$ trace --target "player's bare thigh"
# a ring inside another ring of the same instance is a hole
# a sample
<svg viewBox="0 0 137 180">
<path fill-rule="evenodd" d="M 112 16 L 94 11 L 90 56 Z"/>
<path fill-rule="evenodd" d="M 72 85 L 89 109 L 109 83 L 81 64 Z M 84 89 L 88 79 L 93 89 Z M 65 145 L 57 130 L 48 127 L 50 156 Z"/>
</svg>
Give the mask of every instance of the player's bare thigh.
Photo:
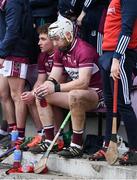
<svg viewBox="0 0 137 180">
<path fill-rule="evenodd" d="M 11 92 L 14 93 L 15 92 L 19 95 L 24 91 L 25 81 L 26 80 L 16 77 L 8 77 L 8 81 L 10 86 Z"/>
<path fill-rule="evenodd" d="M 96 91 L 92 89 L 88 90 L 74 90 L 69 93 L 69 104 L 71 105 L 72 103 L 75 104 L 75 102 L 81 104 L 83 110 L 84 109 L 86 111 L 88 111 L 92 109 L 95 109 L 97 107 L 99 98 L 98 99 L 98 95 Z"/>
<path fill-rule="evenodd" d="M 54 105 L 62 108 L 69 109 L 68 98 L 68 94 L 70 93 L 66 92 L 59 92 L 46 96 L 47 102 L 51 104 L 52 105 Z"/>
<path fill-rule="evenodd" d="M 98 103 L 98 96 L 95 90 L 73 90 L 69 92 L 58 92 L 51 95 L 48 95 L 46 98 L 49 103 L 53 105 L 68 109 L 69 109 L 70 105 L 69 107 L 70 99 L 74 98 L 78 99 L 83 102 L 85 110 L 87 111 L 93 109 L 95 109 L 97 107 Z"/>
<path fill-rule="evenodd" d="M 6 97 L 11 95 L 8 93 L 10 93 L 9 88 L 9 86 L 7 78 L 2 76 L 1 74 L 0 77 L 0 96 L 4 97 L 2 96 Z"/>
</svg>

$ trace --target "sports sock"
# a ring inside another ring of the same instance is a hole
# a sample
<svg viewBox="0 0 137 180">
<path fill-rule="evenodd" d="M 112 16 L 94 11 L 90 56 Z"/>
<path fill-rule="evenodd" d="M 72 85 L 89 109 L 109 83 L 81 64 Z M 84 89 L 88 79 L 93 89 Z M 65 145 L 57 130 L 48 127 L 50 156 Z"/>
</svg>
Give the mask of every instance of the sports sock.
<svg viewBox="0 0 137 180">
<path fill-rule="evenodd" d="M 72 144 L 77 144 L 78 146 L 82 146 L 83 142 L 83 137 L 82 139 L 83 134 L 83 130 L 78 130 L 80 131 L 73 130 Z"/>
<path fill-rule="evenodd" d="M 8 124 L 8 132 L 10 133 L 14 128 L 15 125 L 16 127 L 16 123 L 10 123 L 12 124 Z"/>
<path fill-rule="evenodd" d="M 54 138 L 54 126 L 52 125 L 48 125 L 50 126 L 44 126 L 45 136 L 46 134 L 46 139 L 52 141 Z"/>
<path fill-rule="evenodd" d="M 18 133 L 19 131 L 18 139 L 22 139 L 20 140 L 24 139 L 25 135 L 25 128 L 18 128 L 17 126 Z"/>
</svg>

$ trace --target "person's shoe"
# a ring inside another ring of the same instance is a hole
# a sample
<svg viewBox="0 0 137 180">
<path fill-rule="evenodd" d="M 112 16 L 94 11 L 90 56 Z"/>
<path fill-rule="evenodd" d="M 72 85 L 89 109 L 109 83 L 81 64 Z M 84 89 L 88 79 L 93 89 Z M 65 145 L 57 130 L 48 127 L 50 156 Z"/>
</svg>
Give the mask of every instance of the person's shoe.
<svg viewBox="0 0 137 180">
<path fill-rule="evenodd" d="M 50 144 L 50 142 L 44 141 L 42 141 L 42 142 L 33 147 L 31 147 L 30 146 L 29 151 L 35 154 L 46 152 L 46 151 Z"/>
<path fill-rule="evenodd" d="M 8 136 L 8 132 L 6 135 L 0 134 L 0 141 L 7 136 Z"/>
<path fill-rule="evenodd" d="M 10 134 L 4 137 L 4 138 L 0 140 L 0 147 L 4 149 L 7 149 L 11 144 L 11 135 Z"/>
<path fill-rule="evenodd" d="M 4 141 L 5 143 L 5 140 L 9 139 L 7 140 L 11 139 L 11 135 L 9 134 L 5 136 L 1 139 L 0 138 L 0 143 L 1 145 Z"/>
<path fill-rule="evenodd" d="M 105 161 L 106 160 L 105 156 L 106 150 L 106 148 L 103 148 L 99 150 L 95 153 L 93 154 L 89 157 L 89 160 L 94 161 Z"/>
<path fill-rule="evenodd" d="M 36 135 L 32 140 L 31 142 L 27 144 L 27 147 L 30 148 L 35 146 L 41 142 L 42 140 L 42 136 L 40 135 Z"/>
<path fill-rule="evenodd" d="M 70 146 L 66 148 L 62 148 L 64 149 L 62 151 L 58 152 L 58 155 L 63 157 L 66 158 L 78 158 L 82 157 L 83 153 L 83 150 L 74 146 Z"/>
<path fill-rule="evenodd" d="M 0 134 L 0 140 L 2 140 L 5 136 L 5 135 Z"/>
<path fill-rule="evenodd" d="M 46 152 L 52 141 L 47 140 L 45 141 L 40 141 L 42 142 L 33 147 L 29 148 L 29 151 L 35 154 Z M 54 145 L 51 151 L 53 152 L 57 152 L 58 151 L 58 147 L 57 143 L 55 144 Z"/>
<path fill-rule="evenodd" d="M 119 159 L 119 164 L 122 165 L 137 165 L 137 152 L 133 151 L 129 151 L 125 153 L 124 153 L 122 157 L 120 158 Z"/>
</svg>

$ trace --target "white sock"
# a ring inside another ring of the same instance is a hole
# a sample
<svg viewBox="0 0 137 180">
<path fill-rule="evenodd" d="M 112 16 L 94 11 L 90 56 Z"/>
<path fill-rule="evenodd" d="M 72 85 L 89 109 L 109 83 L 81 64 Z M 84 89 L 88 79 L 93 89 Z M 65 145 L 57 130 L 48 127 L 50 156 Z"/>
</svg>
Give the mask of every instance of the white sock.
<svg viewBox="0 0 137 180">
<path fill-rule="evenodd" d="M 70 146 L 73 147 L 77 147 L 78 149 L 82 149 L 82 146 L 79 145 L 72 142 L 71 142 Z"/>
</svg>

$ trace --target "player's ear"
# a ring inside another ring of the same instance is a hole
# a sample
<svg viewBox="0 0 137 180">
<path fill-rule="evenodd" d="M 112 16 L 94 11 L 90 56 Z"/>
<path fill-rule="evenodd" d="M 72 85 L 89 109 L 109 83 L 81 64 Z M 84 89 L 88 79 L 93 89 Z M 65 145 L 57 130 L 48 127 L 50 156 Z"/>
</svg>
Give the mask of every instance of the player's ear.
<svg viewBox="0 0 137 180">
<path fill-rule="evenodd" d="M 68 42 L 72 42 L 73 38 L 71 33 L 70 32 L 66 32 L 65 35 L 66 38 Z"/>
</svg>

